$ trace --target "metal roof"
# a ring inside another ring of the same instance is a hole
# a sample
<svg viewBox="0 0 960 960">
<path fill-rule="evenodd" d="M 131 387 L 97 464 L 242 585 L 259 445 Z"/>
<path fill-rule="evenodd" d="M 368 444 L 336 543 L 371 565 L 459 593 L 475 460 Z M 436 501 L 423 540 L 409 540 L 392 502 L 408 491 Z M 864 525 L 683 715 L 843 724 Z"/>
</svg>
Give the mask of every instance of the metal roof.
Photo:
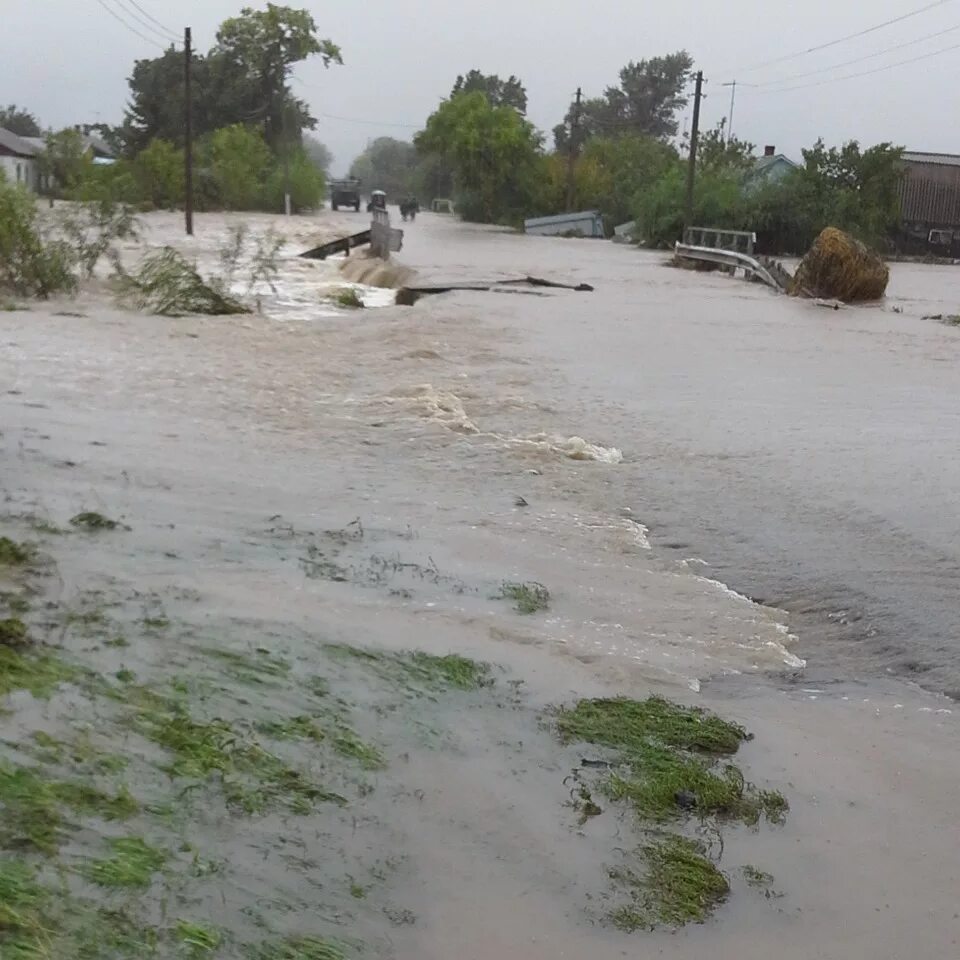
<svg viewBox="0 0 960 960">
<path fill-rule="evenodd" d="M 921 164 L 939 165 L 948 166 L 960 166 L 960 155 L 943 154 L 909 151 L 903 153 L 902 159 L 906 162 Z"/>
<path fill-rule="evenodd" d="M 0 146 L 13 154 L 24 157 L 35 157 L 40 151 L 35 147 L 24 139 L 1 127 L 0 128 Z"/>
</svg>

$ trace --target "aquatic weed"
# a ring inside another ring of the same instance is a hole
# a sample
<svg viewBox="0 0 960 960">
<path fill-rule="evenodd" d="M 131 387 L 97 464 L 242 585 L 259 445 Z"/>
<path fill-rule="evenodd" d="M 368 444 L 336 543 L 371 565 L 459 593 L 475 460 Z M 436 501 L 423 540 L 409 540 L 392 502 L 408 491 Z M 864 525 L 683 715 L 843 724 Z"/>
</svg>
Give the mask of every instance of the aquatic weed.
<svg viewBox="0 0 960 960">
<path fill-rule="evenodd" d="M 705 848 L 701 843 L 676 835 L 667 835 L 646 845 L 641 852 L 647 869 L 641 876 L 628 867 L 609 870 L 610 879 L 630 895 L 632 903 L 620 907 L 608 914 L 608 921 L 625 932 L 665 925 L 679 927 L 691 922 L 703 923 L 728 896 L 730 889 L 727 878 L 706 855 Z"/>
<path fill-rule="evenodd" d="M 109 845 L 114 855 L 107 859 L 94 861 L 86 865 L 83 872 L 87 879 L 99 886 L 118 889 L 122 888 L 145 889 L 150 886 L 154 874 L 162 869 L 167 859 L 167 853 L 151 847 L 140 837 L 124 837 L 110 840 Z"/>
<path fill-rule="evenodd" d="M 0 643 L 0 697 L 17 690 L 28 690 L 36 699 L 48 699 L 62 683 L 75 679 L 79 673 L 77 669 L 65 663 L 54 654 L 34 649 L 19 650 Z"/>
<path fill-rule="evenodd" d="M 610 699 L 581 699 L 573 709 L 563 709 L 557 715 L 557 728 L 565 742 L 579 740 L 597 745 L 632 751 L 645 748 L 652 740 L 671 747 L 711 754 L 735 754 L 743 741 L 751 739 L 751 735 L 741 726 L 699 708 L 682 706 L 659 697 L 639 701 L 621 697 Z"/>
<path fill-rule="evenodd" d="M 217 951 L 223 942 L 223 936 L 220 930 L 182 919 L 177 922 L 176 936 L 181 948 L 181 954 L 192 960 L 200 960 L 211 955 Z"/>
<path fill-rule="evenodd" d="M 119 522 L 109 518 L 98 512 L 88 511 L 75 515 L 70 521 L 71 525 L 91 531 L 111 531 L 119 529 L 121 525 Z"/>
<path fill-rule="evenodd" d="M 47 913 L 49 894 L 37 881 L 36 870 L 21 860 L 0 859 L 0 956 L 9 957 L 13 960 L 34 960 L 49 956 L 50 937 L 46 928 L 45 917 Z"/>
<path fill-rule="evenodd" d="M 775 878 L 771 874 L 767 873 L 752 865 L 747 865 L 741 868 L 745 881 L 749 886 L 757 888 L 769 887 L 773 883 Z"/>
<path fill-rule="evenodd" d="M 214 648 L 203 648 L 198 651 L 205 656 L 224 665 L 229 675 L 240 682 L 253 686 L 269 685 L 273 681 L 284 679 L 290 674 L 291 666 L 287 661 L 265 650 L 256 650 L 252 654 Z"/>
<path fill-rule="evenodd" d="M 420 651 L 404 652 L 375 651 L 341 644 L 327 644 L 324 649 L 334 660 L 355 662 L 371 670 L 383 679 L 398 685 L 419 687 L 430 692 L 440 692 L 452 689 L 467 691 L 476 690 L 493 685 L 490 665 L 455 654 L 437 656 Z"/>
<path fill-rule="evenodd" d="M 308 936 L 309 937 L 293 937 L 266 943 L 253 947 L 248 953 L 250 960 L 345 960 L 345 955 L 342 949 L 332 941 Z"/>
<path fill-rule="evenodd" d="M 550 599 L 549 590 L 542 584 L 535 582 L 525 582 L 521 583 L 505 582 L 502 586 L 499 598 L 514 602 L 516 611 L 524 615 L 531 615 L 549 609 Z"/>
<path fill-rule="evenodd" d="M 26 647 L 30 643 L 26 626 L 20 618 L 8 618 L 6 619 L 0 619 L 0 645 L 10 648 Z"/>
<path fill-rule="evenodd" d="M 0 539 L 0 566 L 23 566 L 29 563 L 34 557 L 34 551 L 29 545 L 18 543 L 3 535 Z"/>
</svg>

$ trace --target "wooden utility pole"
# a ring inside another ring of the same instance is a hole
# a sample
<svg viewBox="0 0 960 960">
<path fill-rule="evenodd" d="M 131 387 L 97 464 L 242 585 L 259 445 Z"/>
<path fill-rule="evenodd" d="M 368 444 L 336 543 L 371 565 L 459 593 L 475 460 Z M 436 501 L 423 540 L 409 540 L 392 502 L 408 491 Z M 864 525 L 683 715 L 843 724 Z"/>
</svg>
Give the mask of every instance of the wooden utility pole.
<svg viewBox="0 0 960 960">
<path fill-rule="evenodd" d="M 194 232 L 193 220 L 194 208 L 193 181 L 193 127 L 192 104 L 192 31 L 190 27 L 186 27 L 184 37 L 184 52 L 185 108 L 184 122 L 185 126 L 185 227 L 187 236 L 192 236 Z"/>
<path fill-rule="evenodd" d="M 575 195 L 575 168 L 579 146 L 579 134 L 582 93 L 582 89 L 578 87 L 572 115 L 569 147 L 568 153 L 566 212 L 573 212 Z"/>
<path fill-rule="evenodd" d="M 685 228 L 693 227 L 694 191 L 699 133 L 699 127 L 703 80 L 703 72 L 699 71 L 696 76 L 694 107 L 691 133 L 690 138 L 690 146 L 685 213 Z"/>
</svg>

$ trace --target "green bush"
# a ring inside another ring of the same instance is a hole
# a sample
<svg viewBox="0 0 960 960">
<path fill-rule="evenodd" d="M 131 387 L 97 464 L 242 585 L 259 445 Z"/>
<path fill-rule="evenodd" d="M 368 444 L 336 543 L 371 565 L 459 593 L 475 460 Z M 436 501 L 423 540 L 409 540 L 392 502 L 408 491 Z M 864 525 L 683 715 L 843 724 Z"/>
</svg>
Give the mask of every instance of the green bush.
<svg viewBox="0 0 960 960">
<path fill-rule="evenodd" d="M 292 154 L 289 161 L 289 184 L 293 211 L 298 212 L 319 209 L 322 205 L 325 193 L 325 179 L 322 172 L 314 165 L 301 149 Z M 284 196 L 287 175 L 282 158 L 274 161 L 273 169 L 268 179 L 263 199 L 263 206 L 267 211 L 284 211 Z"/>
<path fill-rule="evenodd" d="M 132 172 L 138 187 L 140 201 L 148 201 L 157 209 L 173 209 L 182 204 L 185 197 L 185 153 L 166 140 L 158 139 L 151 142 L 135 159 L 132 166 Z"/>
<path fill-rule="evenodd" d="M 215 131 L 210 137 L 205 151 L 210 179 L 218 204 L 227 210 L 249 210 L 258 209 L 262 203 L 265 181 L 273 164 L 273 158 L 267 145 L 260 133 L 238 124 Z"/>
<path fill-rule="evenodd" d="M 8 183 L 4 177 L 0 176 L 0 291 L 20 296 L 46 298 L 56 293 L 71 292 L 76 288 L 77 280 L 74 272 L 78 256 L 67 241 L 49 236 L 49 227 L 41 218 L 35 196 L 21 186 Z"/>
</svg>

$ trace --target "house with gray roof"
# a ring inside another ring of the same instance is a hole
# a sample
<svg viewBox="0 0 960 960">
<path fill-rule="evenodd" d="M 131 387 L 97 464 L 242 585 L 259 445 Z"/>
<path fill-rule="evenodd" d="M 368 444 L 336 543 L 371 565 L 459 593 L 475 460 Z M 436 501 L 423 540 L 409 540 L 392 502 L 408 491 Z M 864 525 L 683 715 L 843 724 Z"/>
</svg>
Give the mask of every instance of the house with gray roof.
<svg viewBox="0 0 960 960">
<path fill-rule="evenodd" d="M 16 135 L 4 128 L 0 128 L 0 169 L 8 182 L 21 184 L 33 192 L 38 192 L 40 184 L 40 174 L 38 156 L 41 150 L 27 140 Z"/>
</svg>

